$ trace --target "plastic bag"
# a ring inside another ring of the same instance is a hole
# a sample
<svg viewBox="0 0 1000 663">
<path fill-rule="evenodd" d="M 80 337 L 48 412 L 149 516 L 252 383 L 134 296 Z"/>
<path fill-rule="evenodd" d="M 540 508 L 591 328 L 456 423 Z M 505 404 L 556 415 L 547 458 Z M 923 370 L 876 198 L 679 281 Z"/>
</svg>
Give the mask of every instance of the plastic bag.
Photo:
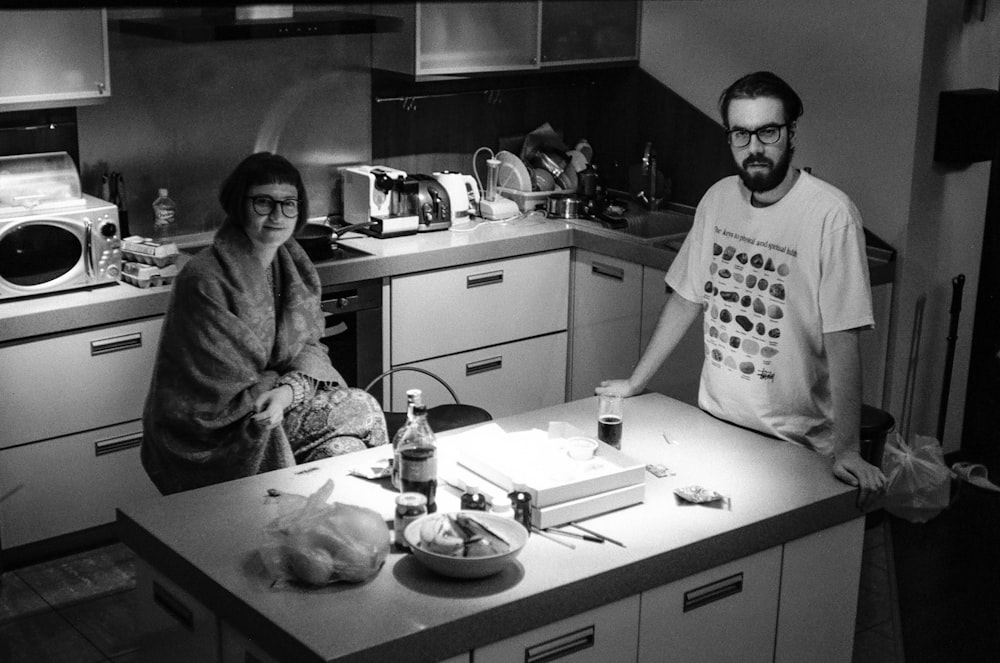
<svg viewBox="0 0 1000 663">
<path fill-rule="evenodd" d="M 327 502 L 335 484 L 329 480 L 309 497 L 287 494 L 281 495 L 282 513 L 265 528 L 266 535 L 273 541 L 260 548 L 259 553 L 265 569 L 276 580 L 292 580 L 318 586 L 340 581 L 361 582 L 375 576 L 382 567 L 389 551 L 389 530 L 383 518 L 373 510 L 355 505 Z"/>
<path fill-rule="evenodd" d="M 883 459 L 882 468 L 887 480 L 885 507 L 888 512 L 911 522 L 923 523 L 937 515 L 949 505 L 951 473 L 944 461 L 942 448 L 935 438 L 918 435 L 914 437 L 912 446 L 907 444 L 899 433 L 893 433 L 887 438 Z"/>
</svg>

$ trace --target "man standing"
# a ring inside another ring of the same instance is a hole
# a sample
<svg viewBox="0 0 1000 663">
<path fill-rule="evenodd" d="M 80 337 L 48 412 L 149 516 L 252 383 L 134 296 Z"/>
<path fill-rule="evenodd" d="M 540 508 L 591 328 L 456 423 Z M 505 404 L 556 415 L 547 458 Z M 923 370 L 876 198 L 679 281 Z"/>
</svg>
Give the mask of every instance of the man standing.
<svg viewBox="0 0 1000 663">
<path fill-rule="evenodd" d="M 861 393 L 860 330 L 874 325 L 862 226 L 858 210 L 842 191 L 792 166 L 796 122 L 803 110 L 801 99 L 784 80 L 769 72 L 756 72 L 737 80 L 720 96 L 720 110 L 738 173 L 711 186 L 697 207 L 693 227 L 665 279 L 675 294 L 666 303 L 648 347 L 628 380 L 604 380 L 596 393 L 615 392 L 631 396 L 640 392 L 702 311 L 706 353 L 701 376 L 698 405 L 715 417 L 805 446 L 833 458 L 832 471 L 840 480 L 860 488 L 862 502 L 884 488 L 885 476 L 859 456 Z"/>
</svg>

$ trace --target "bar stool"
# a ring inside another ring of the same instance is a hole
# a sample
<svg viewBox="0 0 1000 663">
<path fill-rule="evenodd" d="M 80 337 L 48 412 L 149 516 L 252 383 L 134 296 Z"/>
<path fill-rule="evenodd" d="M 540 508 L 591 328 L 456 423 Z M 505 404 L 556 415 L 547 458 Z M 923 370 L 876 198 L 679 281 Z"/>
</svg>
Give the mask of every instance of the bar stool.
<svg viewBox="0 0 1000 663">
<path fill-rule="evenodd" d="M 434 432 L 441 432 L 469 425 L 487 422 L 493 419 L 490 413 L 486 410 L 477 406 L 461 403 L 456 393 L 444 379 L 430 371 L 422 368 L 409 366 L 398 366 L 385 371 L 376 377 L 365 387 L 365 391 L 370 392 L 373 387 L 386 377 L 397 372 L 406 371 L 419 372 L 432 378 L 441 384 L 450 394 L 455 403 L 437 405 L 428 408 L 428 423 Z M 397 432 L 406 422 L 407 413 L 384 411 L 389 439 L 391 441 Z"/>
</svg>

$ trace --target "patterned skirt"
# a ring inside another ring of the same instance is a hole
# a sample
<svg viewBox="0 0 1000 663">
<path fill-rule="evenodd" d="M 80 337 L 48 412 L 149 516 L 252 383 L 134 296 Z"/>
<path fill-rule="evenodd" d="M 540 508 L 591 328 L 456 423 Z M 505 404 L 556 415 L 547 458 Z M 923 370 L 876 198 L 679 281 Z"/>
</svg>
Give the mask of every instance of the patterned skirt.
<svg viewBox="0 0 1000 663">
<path fill-rule="evenodd" d="M 304 463 L 386 444 L 388 439 L 384 414 L 377 400 L 370 394 L 361 389 L 338 386 L 331 387 L 319 386 L 312 398 L 285 413 L 283 425 L 297 463 Z"/>
</svg>

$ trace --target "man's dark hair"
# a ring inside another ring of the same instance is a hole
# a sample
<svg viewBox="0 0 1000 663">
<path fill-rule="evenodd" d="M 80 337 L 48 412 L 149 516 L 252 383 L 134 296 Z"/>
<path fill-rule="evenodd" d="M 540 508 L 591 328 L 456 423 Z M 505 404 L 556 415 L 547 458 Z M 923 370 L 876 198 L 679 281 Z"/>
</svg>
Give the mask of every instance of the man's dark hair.
<svg viewBox="0 0 1000 663">
<path fill-rule="evenodd" d="M 246 157 L 225 180 L 221 186 L 219 194 L 219 201 L 227 216 L 240 227 L 246 227 L 246 194 L 254 186 L 270 184 L 289 184 L 295 186 L 297 193 L 299 213 L 294 232 L 299 232 L 308 219 L 308 203 L 306 191 L 299 171 L 284 157 L 267 152 L 259 152 Z"/>
<path fill-rule="evenodd" d="M 733 99 L 767 97 L 777 98 L 782 102 L 785 113 L 785 123 L 791 123 L 797 120 L 803 113 L 803 104 L 797 93 L 782 79 L 770 71 L 760 71 L 743 76 L 728 87 L 721 95 L 719 101 L 719 108 L 724 126 L 729 130 L 728 111 L 730 103 Z"/>
</svg>

